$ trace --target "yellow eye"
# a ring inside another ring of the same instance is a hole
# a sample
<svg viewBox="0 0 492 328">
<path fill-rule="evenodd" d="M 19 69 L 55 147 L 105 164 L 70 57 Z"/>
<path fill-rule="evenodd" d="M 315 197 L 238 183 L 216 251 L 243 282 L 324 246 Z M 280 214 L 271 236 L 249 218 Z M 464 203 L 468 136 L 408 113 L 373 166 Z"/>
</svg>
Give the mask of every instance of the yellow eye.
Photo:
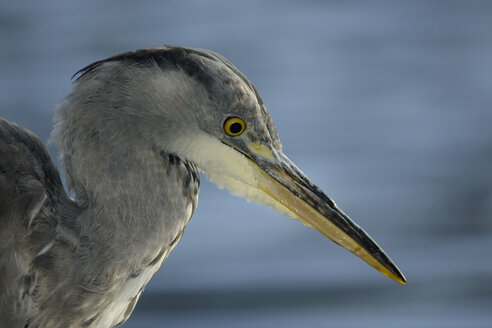
<svg viewBox="0 0 492 328">
<path fill-rule="evenodd" d="M 246 128 L 246 124 L 243 119 L 242 119 L 238 117 L 229 117 L 229 118 L 225 120 L 223 127 L 227 135 L 232 136 L 238 136 L 242 134 Z"/>
</svg>

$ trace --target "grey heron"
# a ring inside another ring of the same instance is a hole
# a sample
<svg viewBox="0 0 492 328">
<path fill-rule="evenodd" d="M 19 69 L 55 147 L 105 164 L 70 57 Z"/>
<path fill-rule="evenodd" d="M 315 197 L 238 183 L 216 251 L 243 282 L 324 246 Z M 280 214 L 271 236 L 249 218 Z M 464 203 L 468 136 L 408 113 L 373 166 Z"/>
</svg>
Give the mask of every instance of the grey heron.
<svg viewBox="0 0 492 328">
<path fill-rule="evenodd" d="M 236 194 L 269 206 L 316 229 L 384 274 L 401 283 L 406 279 L 393 262 L 367 233 L 355 223 L 284 155 L 275 127 L 258 92 L 243 74 L 226 59 L 213 51 L 172 46 L 164 46 L 127 52 L 95 62 L 79 71 L 72 91 L 55 110 L 55 126 L 51 138 L 59 147 L 59 154 L 71 195 L 65 191 L 58 172 L 41 140 L 31 132 L 5 120 L 0 121 L 0 326 L 17 328 L 68 327 L 115 327 L 128 319 L 144 287 L 179 241 L 197 205 L 201 171 L 212 181 Z"/>
</svg>

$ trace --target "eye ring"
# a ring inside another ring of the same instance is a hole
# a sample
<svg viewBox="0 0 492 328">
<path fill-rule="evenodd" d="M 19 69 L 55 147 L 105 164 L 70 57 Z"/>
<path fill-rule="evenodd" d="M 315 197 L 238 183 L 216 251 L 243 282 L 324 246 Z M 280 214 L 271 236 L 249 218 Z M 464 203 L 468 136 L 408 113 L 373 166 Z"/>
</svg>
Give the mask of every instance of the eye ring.
<svg viewBox="0 0 492 328">
<path fill-rule="evenodd" d="M 223 125 L 223 128 L 226 134 L 233 137 L 241 135 L 245 130 L 246 128 L 246 124 L 244 120 L 239 117 L 230 117 L 225 120 L 225 121 Z"/>
</svg>

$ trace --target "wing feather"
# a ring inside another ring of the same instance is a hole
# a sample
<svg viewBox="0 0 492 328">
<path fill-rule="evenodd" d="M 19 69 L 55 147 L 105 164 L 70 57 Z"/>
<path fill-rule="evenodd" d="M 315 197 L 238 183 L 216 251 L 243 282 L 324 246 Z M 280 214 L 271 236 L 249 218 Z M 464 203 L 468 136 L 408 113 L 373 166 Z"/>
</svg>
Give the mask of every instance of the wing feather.
<svg viewBox="0 0 492 328">
<path fill-rule="evenodd" d="M 56 228 L 60 220 L 58 215 L 60 208 L 71 202 L 63 187 L 59 174 L 47 150 L 38 137 L 31 132 L 5 120 L 0 118 L 0 278 L 0 324 L 10 327 L 25 327 L 29 325 L 29 320 L 36 310 L 35 298 L 41 277 L 39 273 L 41 265 L 37 264 L 54 242 L 56 233 Z"/>
</svg>

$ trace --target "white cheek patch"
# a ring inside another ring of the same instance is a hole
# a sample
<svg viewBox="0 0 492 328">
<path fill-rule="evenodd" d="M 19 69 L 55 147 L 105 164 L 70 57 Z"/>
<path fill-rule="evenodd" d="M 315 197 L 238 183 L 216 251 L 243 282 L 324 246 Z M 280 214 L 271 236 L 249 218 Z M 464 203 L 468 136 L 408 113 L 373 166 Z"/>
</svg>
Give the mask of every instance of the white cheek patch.
<svg viewBox="0 0 492 328">
<path fill-rule="evenodd" d="M 184 137 L 179 140 L 176 140 L 172 148 L 174 153 L 181 157 L 194 162 L 200 170 L 204 172 L 207 177 L 221 188 L 226 188 L 233 194 L 244 197 L 251 201 L 257 202 L 269 206 L 278 211 L 290 217 L 298 219 L 295 214 L 273 198 L 259 189 L 258 190 L 259 180 L 262 178 L 258 171 L 259 169 L 253 162 L 237 151 L 221 142 L 216 138 L 204 133 L 198 137 L 188 138 Z"/>
<path fill-rule="evenodd" d="M 209 179 L 216 184 L 221 188 L 225 188 L 229 190 L 232 194 L 246 198 L 249 201 L 251 201 L 266 205 L 283 214 L 295 219 L 298 219 L 294 212 L 291 211 L 276 200 L 264 192 L 257 188 L 244 183 L 242 181 L 231 178 L 225 175 L 210 175 L 206 174 Z"/>
</svg>

